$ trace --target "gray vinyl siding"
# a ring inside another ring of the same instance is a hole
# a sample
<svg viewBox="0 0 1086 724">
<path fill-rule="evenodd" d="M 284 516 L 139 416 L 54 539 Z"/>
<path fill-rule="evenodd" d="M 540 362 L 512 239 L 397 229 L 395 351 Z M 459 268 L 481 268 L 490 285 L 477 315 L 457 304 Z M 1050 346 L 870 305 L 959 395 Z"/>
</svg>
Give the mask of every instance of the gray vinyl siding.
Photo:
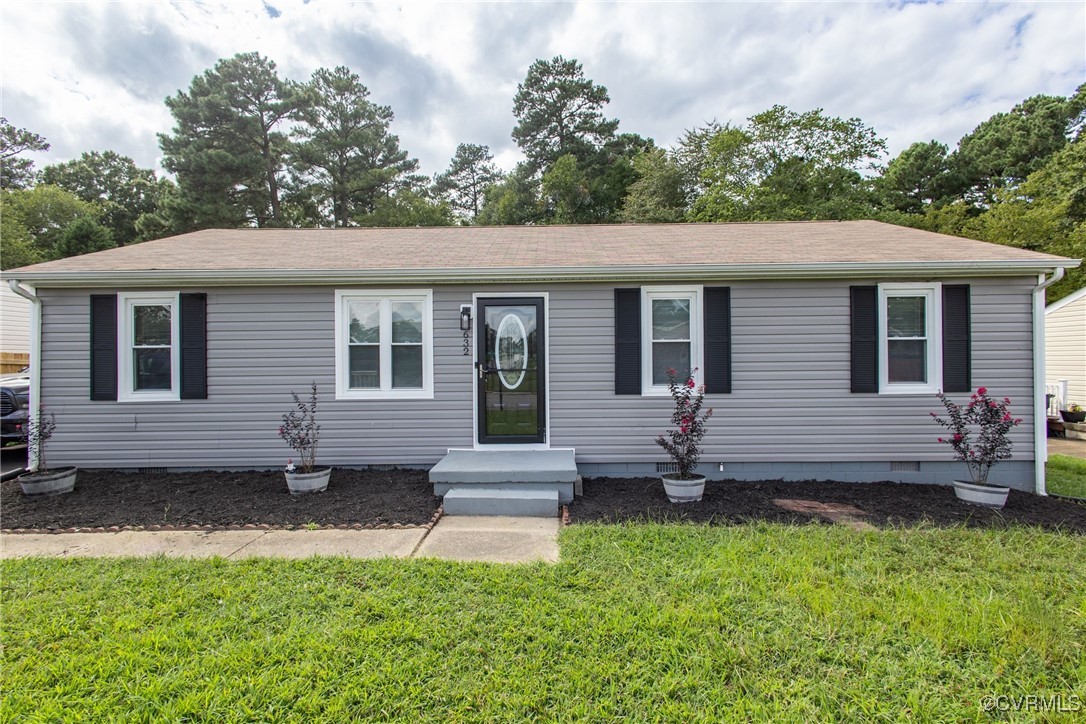
<svg viewBox="0 0 1086 724">
<path fill-rule="evenodd" d="M 1068 401 L 1086 405 L 1086 296 L 1081 298 L 1045 315 L 1046 382 L 1052 384 L 1064 379 L 1068 380 Z"/>
<path fill-rule="evenodd" d="M 929 412 L 941 409 L 934 395 L 906 396 L 850 393 L 849 386 L 849 283 L 832 281 L 790 282 L 732 282 L 732 393 L 705 397 L 714 411 L 704 443 L 702 461 L 709 466 L 720 462 L 923 461 L 947 460 L 949 449 L 935 441 L 941 430 L 931 422 Z M 551 296 L 552 408 L 552 445 L 576 447 L 578 463 L 666 461 L 652 439 L 669 423 L 671 399 L 613 395 L 613 286 L 559 289 Z M 1025 420 L 1013 435 L 1015 459 L 1032 459 L 1032 368 L 1031 295 L 1034 279 L 942 280 L 971 285 L 973 382 L 1012 399 L 1012 412 Z"/>
<path fill-rule="evenodd" d="M 98 467 L 277 467 L 293 454 L 276 435 L 280 417 L 290 406 L 289 391 L 305 392 L 311 379 L 320 385 L 320 465 L 433 464 L 450 448 L 473 445 L 473 358 L 463 356 L 463 338 L 458 326 L 459 305 L 472 302 L 472 293 L 549 293 L 550 445 L 576 448 L 578 463 L 650 463 L 667 459 L 652 440 L 668 423 L 671 399 L 614 395 L 613 288 L 624 284 L 556 284 L 549 286 L 434 286 L 434 400 L 334 400 L 333 287 L 190 289 L 208 293 L 208 399 L 160 403 L 90 402 L 88 392 L 88 290 L 43 290 L 43 401 L 58 417 L 58 428 L 49 449 L 51 463 Z M 710 282 L 732 287 L 733 394 L 708 396 L 715 411 L 704 446 L 703 463 L 914 461 L 948 460 L 949 451 L 935 442 L 939 432 L 927 414 L 939 405 L 934 396 L 886 396 L 849 393 L 849 281 L 772 282 Z M 1013 400 L 1012 411 L 1026 421 L 1014 434 L 1016 460 L 1032 460 L 1031 278 L 957 281 L 972 286 L 973 381 Z"/>
</svg>

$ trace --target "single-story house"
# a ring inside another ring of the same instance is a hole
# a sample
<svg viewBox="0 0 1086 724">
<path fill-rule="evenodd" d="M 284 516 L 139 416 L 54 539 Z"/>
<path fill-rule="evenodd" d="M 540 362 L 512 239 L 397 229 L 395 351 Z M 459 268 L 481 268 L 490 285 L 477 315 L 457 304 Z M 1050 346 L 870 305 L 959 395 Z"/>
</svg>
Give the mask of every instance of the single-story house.
<svg viewBox="0 0 1086 724">
<path fill-rule="evenodd" d="M 1086 287 L 1046 306 L 1045 314 L 1045 367 L 1047 382 L 1058 390 L 1058 405 L 1064 407 L 1071 402 L 1086 406 Z"/>
<path fill-rule="evenodd" d="M 265 229 L 207 230 L 7 271 L 14 288 L 33 299 L 34 397 L 58 416 L 49 462 L 92 468 L 185 469 L 282 467 L 292 453 L 276 435 L 281 416 L 291 407 L 290 392 L 319 386 L 322 433 L 318 464 L 432 466 L 451 450 L 572 450 L 581 475 L 652 475 L 669 468 L 654 439 L 671 424 L 665 369 L 692 369 L 714 410 L 699 470 L 712 478 L 945 482 L 964 475 L 930 418 L 940 389 L 961 400 L 981 384 L 1012 400 L 1012 412 L 1025 420 L 1013 433 L 1014 459 L 995 468 L 991 480 L 1043 493 L 1044 421 L 1044 288 L 1076 260 L 869 221 L 836 222 L 304 230 Z"/>
</svg>

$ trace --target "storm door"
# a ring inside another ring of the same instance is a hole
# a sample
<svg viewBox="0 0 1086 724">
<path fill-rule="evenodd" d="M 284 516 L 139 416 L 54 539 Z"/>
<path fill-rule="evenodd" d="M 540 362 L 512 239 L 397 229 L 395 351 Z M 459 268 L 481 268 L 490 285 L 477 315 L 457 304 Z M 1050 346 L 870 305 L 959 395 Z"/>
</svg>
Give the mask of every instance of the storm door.
<svg viewBox="0 0 1086 724">
<path fill-rule="evenodd" d="M 519 297 L 515 298 L 480 298 L 477 303 L 477 371 L 478 441 L 484 444 L 523 443 L 541 443 L 546 441 L 544 333 L 544 303 L 542 298 Z"/>
</svg>

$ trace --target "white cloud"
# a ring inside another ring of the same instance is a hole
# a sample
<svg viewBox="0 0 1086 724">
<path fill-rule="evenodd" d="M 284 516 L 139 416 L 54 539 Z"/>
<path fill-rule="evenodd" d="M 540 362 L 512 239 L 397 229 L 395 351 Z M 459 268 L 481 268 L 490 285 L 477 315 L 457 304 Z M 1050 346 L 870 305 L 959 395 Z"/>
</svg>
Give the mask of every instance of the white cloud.
<svg viewBox="0 0 1086 724">
<path fill-rule="evenodd" d="M 829 114 L 860 117 L 888 139 L 895 154 L 914 141 L 935 138 L 950 145 L 990 115 L 1036 93 L 1067 95 L 1086 79 L 1086 7 L 1082 2 L 965 4 L 787 3 L 573 4 L 355 3 L 268 0 L 275 18 L 262 1 L 261 2 L 5 3 L 0 11 L 3 114 L 13 123 L 45 135 L 54 146 L 38 163 L 66 160 L 86 150 L 109 148 L 132 156 L 143 166 L 158 166 L 157 132 L 168 132 L 173 122 L 163 102 L 220 58 L 254 49 L 273 59 L 285 76 L 304 81 L 319 66 L 346 65 L 359 74 L 378 103 L 391 105 L 397 116 L 393 129 L 428 174 L 441 171 L 459 142 L 488 143 L 503 166 L 510 168 L 520 155 L 511 139 L 513 94 L 532 60 L 561 54 L 582 61 L 587 76 L 608 87 L 612 100 L 607 113 L 621 120 L 621 128 L 671 145 L 683 130 L 713 118 L 737 122 L 778 102 L 800 111 L 822 106 Z"/>
</svg>

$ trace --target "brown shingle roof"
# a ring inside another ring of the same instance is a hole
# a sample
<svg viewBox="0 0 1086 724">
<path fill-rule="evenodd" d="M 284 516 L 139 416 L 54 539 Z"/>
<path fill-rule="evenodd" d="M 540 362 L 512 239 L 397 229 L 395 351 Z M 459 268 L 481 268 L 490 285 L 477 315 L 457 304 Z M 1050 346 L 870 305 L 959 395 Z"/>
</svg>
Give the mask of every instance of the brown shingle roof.
<svg viewBox="0 0 1086 724">
<path fill-rule="evenodd" d="M 471 227 L 374 229 L 255 229 L 207 230 L 11 270 L 4 276 L 31 280 L 107 274 L 132 276 L 211 272 L 279 276 L 293 272 L 328 272 L 427 271 L 434 272 L 550 269 L 555 277 L 589 268 L 621 273 L 624 268 L 665 267 L 759 267 L 770 273 L 774 266 L 854 264 L 864 266 L 933 265 L 990 263 L 1034 269 L 1046 266 L 1067 266 L 1069 261 L 1060 257 L 872 221 L 768 223 Z"/>
</svg>

